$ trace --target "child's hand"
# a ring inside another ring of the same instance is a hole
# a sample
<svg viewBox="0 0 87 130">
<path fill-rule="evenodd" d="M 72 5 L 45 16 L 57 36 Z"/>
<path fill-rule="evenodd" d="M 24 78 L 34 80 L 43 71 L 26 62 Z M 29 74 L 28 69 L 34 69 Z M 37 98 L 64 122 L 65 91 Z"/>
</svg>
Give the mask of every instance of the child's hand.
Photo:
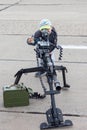
<svg viewBox="0 0 87 130">
<path fill-rule="evenodd" d="M 33 37 L 29 37 L 27 40 L 27 43 L 31 44 L 34 43 L 34 38 Z"/>
</svg>

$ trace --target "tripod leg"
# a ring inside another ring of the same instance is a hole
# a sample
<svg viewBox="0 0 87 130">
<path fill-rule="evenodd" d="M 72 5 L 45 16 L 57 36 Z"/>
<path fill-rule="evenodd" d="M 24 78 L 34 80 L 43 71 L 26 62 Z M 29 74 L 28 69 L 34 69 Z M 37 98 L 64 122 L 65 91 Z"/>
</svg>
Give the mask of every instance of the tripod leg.
<svg viewBox="0 0 87 130">
<path fill-rule="evenodd" d="M 65 71 L 67 71 L 66 67 L 62 66 L 55 66 L 55 70 L 61 70 L 62 71 L 63 83 L 63 88 L 70 88 L 70 84 L 69 86 L 66 82 Z"/>
<path fill-rule="evenodd" d="M 19 76 L 18 74 L 15 80 L 14 84 L 18 84 L 22 75 L 21 73 Z"/>
<path fill-rule="evenodd" d="M 66 88 L 70 88 L 70 84 L 69 86 L 66 82 L 65 71 L 65 69 L 62 69 L 63 82 L 63 87 Z"/>
<path fill-rule="evenodd" d="M 40 128 L 41 130 L 46 129 L 57 128 L 57 127 L 72 126 L 73 124 L 71 120 L 69 120 L 63 121 L 63 116 L 62 111 L 58 108 L 56 108 L 56 106 L 54 94 L 55 94 L 57 93 L 54 93 L 53 84 L 53 74 L 52 73 L 48 73 L 47 78 L 49 86 L 49 90 L 50 88 L 49 93 L 49 94 L 51 98 L 51 108 L 46 111 L 47 122 L 49 123 L 42 122 L 44 123 L 41 123 Z M 63 70 L 62 72 L 63 76 L 63 80 L 65 86 L 66 84 L 65 71 Z"/>
</svg>

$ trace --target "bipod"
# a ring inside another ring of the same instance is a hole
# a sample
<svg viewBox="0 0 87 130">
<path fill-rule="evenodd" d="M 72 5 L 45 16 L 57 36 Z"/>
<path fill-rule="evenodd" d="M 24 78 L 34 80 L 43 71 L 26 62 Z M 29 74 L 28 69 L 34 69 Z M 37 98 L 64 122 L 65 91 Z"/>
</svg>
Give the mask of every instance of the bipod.
<svg viewBox="0 0 87 130">
<path fill-rule="evenodd" d="M 63 117 L 63 115 L 61 109 L 57 108 L 56 107 L 54 94 L 58 94 L 61 92 L 59 91 L 53 90 L 53 80 L 52 79 L 54 78 L 50 79 L 51 76 L 49 75 L 47 75 L 47 77 L 49 85 L 50 90 L 48 91 L 46 91 L 46 95 L 50 95 L 51 101 L 51 108 L 46 111 L 47 122 L 49 123 L 42 122 L 44 123 L 41 123 L 40 128 L 41 130 L 45 129 L 49 129 L 54 128 L 68 126 L 72 126 L 73 124 L 71 120 L 65 120 L 64 122 Z"/>
</svg>

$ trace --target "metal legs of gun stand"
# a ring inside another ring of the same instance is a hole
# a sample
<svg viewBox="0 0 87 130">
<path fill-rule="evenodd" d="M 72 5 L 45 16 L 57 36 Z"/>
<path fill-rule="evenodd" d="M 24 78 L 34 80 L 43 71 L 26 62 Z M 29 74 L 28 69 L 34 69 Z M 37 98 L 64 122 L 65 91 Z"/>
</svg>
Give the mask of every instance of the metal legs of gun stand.
<svg viewBox="0 0 87 130">
<path fill-rule="evenodd" d="M 55 66 L 55 70 L 61 70 L 62 72 L 63 83 L 63 87 L 66 88 L 71 88 L 69 87 L 71 86 L 66 83 L 66 79 L 65 72 L 67 72 L 67 71 L 66 67 L 62 66 Z"/>
<path fill-rule="evenodd" d="M 40 128 L 41 130 L 44 129 L 54 128 L 59 127 L 70 126 L 74 125 L 72 123 L 72 121 L 68 120 L 63 121 L 63 117 L 62 112 L 59 108 L 56 108 L 55 99 L 54 94 L 60 93 L 58 91 L 54 91 L 53 89 L 53 85 L 52 80 L 51 81 L 48 77 L 48 81 L 50 88 L 50 90 L 48 91 L 46 91 L 46 95 L 50 95 L 51 99 L 51 108 L 46 111 L 46 115 L 48 124 L 46 123 L 41 123 Z M 18 71 L 15 75 L 16 79 L 14 83 L 14 84 L 18 84 L 20 79 L 22 75 L 22 74 L 26 73 L 30 73 L 40 71 L 44 71 L 46 70 L 42 67 L 36 67 L 34 68 L 22 69 Z M 66 68 L 62 66 L 55 66 L 55 70 L 62 70 L 62 72 L 64 87 L 68 86 L 67 85 L 66 83 L 65 72 Z"/>
<path fill-rule="evenodd" d="M 40 71 L 44 71 L 44 68 L 42 67 L 33 67 L 35 68 L 31 68 L 23 69 L 19 70 L 15 75 L 16 78 L 14 84 L 18 84 L 22 75 L 22 74 L 35 72 Z"/>
<path fill-rule="evenodd" d="M 54 94 L 60 93 L 57 91 L 53 90 L 53 85 L 52 81 L 48 79 L 49 80 L 49 84 L 50 90 L 45 93 L 48 95 L 50 95 L 51 99 L 51 108 L 46 111 L 46 115 L 48 124 L 44 122 L 42 124 L 41 122 L 40 128 L 41 130 L 46 129 L 54 128 L 68 126 L 72 126 L 73 125 L 71 120 L 67 120 L 63 121 L 63 116 L 62 111 L 58 108 L 56 108 L 55 99 Z"/>
<path fill-rule="evenodd" d="M 14 84 L 18 84 L 19 81 L 22 75 L 22 74 L 26 73 L 30 73 L 40 71 L 44 71 L 46 70 L 42 67 L 33 67 L 35 68 L 31 68 L 23 69 L 19 70 L 15 75 L 16 79 Z M 66 67 L 62 66 L 55 66 L 55 70 L 61 70 L 62 72 L 63 82 L 63 86 L 65 87 L 69 87 L 67 88 L 71 87 L 66 83 L 65 71 L 67 70 Z"/>
</svg>

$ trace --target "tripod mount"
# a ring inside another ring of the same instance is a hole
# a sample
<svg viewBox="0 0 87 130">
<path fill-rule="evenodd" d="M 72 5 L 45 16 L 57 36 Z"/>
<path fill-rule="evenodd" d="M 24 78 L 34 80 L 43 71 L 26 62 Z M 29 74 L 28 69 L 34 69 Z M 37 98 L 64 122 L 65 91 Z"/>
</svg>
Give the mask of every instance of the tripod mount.
<svg viewBox="0 0 87 130">
<path fill-rule="evenodd" d="M 51 108 L 46 111 L 47 123 L 44 122 L 40 124 L 40 128 L 41 130 L 46 129 L 61 127 L 68 126 L 72 126 L 73 124 L 71 120 L 65 120 L 64 122 L 63 117 L 62 111 L 58 108 L 56 108 L 55 99 L 54 95 L 57 94 L 61 93 L 60 92 L 55 90 L 53 90 L 52 79 L 51 81 L 49 77 L 53 76 L 52 75 L 48 73 L 47 78 L 48 76 L 48 81 L 50 89 L 49 87 L 49 91 L 45 91 L 45 94 L 43 95 L 50 95 L 51 99 Z M 14 84 L 18 84 L 21 78 L 22 74 L 26 73 L 30 73 L 39 71 L 44 72 L 45 70 L 45 68 L 41 67 L 33 67 L 35 68 L 31 68 L 23 69 L 19 70 L 15 75 L 16 78 Z M 60 70 L 62 71 L 63 83 L 64 86 L 62 87 L 66 87 L 64 88 L 70 87 L 66 82 L 66 80 L 65 73 L 67 69 L 65 68 L 67 67 L 61 66 L 55 66 L 54 70 L 55 69 L 56 70 Z M 44 97 L 46 96 L 41 96 Z"/>
</svg>

